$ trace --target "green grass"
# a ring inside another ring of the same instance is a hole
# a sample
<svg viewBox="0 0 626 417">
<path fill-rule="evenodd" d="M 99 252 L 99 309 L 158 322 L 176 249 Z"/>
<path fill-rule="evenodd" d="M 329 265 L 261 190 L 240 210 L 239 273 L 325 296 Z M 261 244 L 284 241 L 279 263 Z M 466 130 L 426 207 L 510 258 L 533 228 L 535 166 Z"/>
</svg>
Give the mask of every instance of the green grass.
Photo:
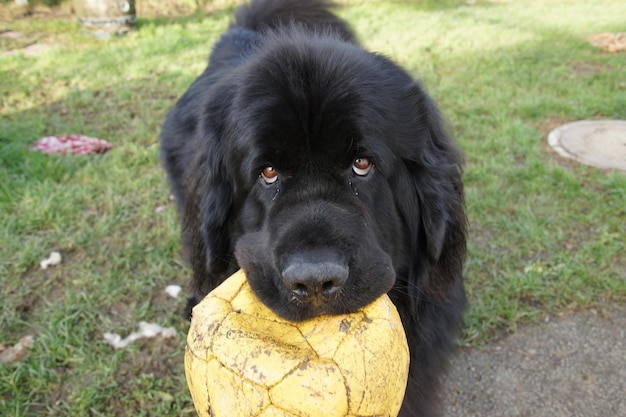
<svg viewBox="0 0 626 417">
<path fill-rule="evenodd" d="M 21 40 L 0 39 L 3 50 L 17 51 L 35 41 L 50 47 L 37 56 L 0 54 L 0 343 L 11 345 L 28 333 L 36 339 L 29 356 L 10 366 L 0 365 L 0 411 L 7 416 L 52 415 L 58 416 L 195 415 L 183 374 L 182 360 L 187 324 L 180 316 L 184 302 L 163 295 L 166 284 L 186 285 L 189 270 L 181 261 L 177 218 L 158 159 L 157 135 L 165 113 L 204 67 L 209 48 L 229 22 L 230 8 L 210 14 L 140 20 L 140 31 L 104 43 L 80 34 L 76 22 L 47 16 L 11 20 L 5 27 L 25 34 Z M 573 164 L 553 154 L 545 144 L 547 131 L 563 122 L 591 118 L 626 118 L 626 53 L 610 54 L 590 46 L 584 37 L 592 33 L 624 30 L 625 2 L 618 0 L 587 1 L 581 0 L 482 2 L 471 5 L 453 0 L 416 2 L 389 1 L 353 2 L 340 13 L 351 21 L 366 47 L 390 56 L 419 77 L 440 105 L 467 156 L 465 180 L 471 233 L 467 283 L 471 302 L 462 343 L 479 344 L 543 317 L 626 301 L 626 175 Z M 112 141 L 114 148 L 104 155 L 85 157 L 51 157 L 29 151 L 29 144 L 44 135 L 78 132 Z M 102 342 L 102 332 L 130 333 L 141 319 L 178 329 L 177 340 L 141 342 L 117 352 Z M 37 264 L 53 250 L 60 250 L 64 258 L 62 265 L 42 271 Z"/>
</svg>

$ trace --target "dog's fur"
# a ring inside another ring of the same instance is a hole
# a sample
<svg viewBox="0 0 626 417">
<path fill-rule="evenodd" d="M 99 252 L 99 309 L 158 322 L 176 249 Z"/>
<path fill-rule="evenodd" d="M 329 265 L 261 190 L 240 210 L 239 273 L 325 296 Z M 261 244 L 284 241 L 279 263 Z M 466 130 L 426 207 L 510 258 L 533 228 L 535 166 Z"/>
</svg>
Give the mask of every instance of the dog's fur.
<svg viewBox="0 0 626 417">
<path fill-rule="evenodd" d="M 347 24 L 331 13 L 326 0 L 258 0 L 237 10 L 234 22 L 213 48 L 208 67 L 166 116 L 161 135 L 162 157 L 182 219 L 184 244 L 193 270 L 191 306 L 240 267 L 244 269 L 253 290 L 266 305 L 286 319 L 301 320 L 318 315 L 352 312 L 388 292 L 400 312 L 411 352 L 410 377 L 400 416 L 432 416 L 441 412 L 438 396 L 439 377 L 452 350 L 465 305 L 462 274 L 466 248 L 466 224 L 461 176 L 462 156 L 445 130 L 437 107 L 416 81 L 388 58 L 362 50 Z"/>
</svg>

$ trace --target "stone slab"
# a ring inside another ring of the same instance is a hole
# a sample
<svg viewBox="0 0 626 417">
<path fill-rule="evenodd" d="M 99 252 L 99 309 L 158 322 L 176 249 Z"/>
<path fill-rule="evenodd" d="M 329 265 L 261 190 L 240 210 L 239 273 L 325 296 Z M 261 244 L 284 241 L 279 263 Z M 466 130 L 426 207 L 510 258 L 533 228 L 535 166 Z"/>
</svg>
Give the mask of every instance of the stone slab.
<svg viewBox="0 0 626 417">
<path fill-rule="evenodd" d="M 616 169 L 626 172 L 626 120 L 582 120 L 560 126 L 551 131 L 548 136 L 548 141 L 551 147 L 564 157 L 573 159 L 585 164 L 606 169 Z"/>
</svg>

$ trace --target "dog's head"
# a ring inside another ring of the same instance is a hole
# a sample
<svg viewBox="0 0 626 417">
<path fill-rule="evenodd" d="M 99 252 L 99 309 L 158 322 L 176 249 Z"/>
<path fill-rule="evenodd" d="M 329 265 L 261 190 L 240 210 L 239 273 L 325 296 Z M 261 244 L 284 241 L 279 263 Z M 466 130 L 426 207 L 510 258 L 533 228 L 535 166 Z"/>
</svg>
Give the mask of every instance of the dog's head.
<svg viewBox="0 0 626 417">
<path fill-rule="evenodd" d="M 415 81 L 390 61 L 329 36 L 298 38 L 297 32 L 286 36 L 267 37 L 263 48 L 213 93 L 216 100 L 207 103 L 200 130 L 205 148 L 198 153 L 189 188 L 185 232 L 195 248 L 195 285 L 201 292 L 206 275 L 224 274 L 234 252 L 237 264 L 245 270 L 252 289 L 266 305 L 287 319 L 300 320 L 318 315 L 352 312 L 392 289 L 415 306 L 421 297 L 442 295 L 460 277 L 465 247 L 465 226 L 459 154 L 444 131 L 436 107 Z"/>
</svg>

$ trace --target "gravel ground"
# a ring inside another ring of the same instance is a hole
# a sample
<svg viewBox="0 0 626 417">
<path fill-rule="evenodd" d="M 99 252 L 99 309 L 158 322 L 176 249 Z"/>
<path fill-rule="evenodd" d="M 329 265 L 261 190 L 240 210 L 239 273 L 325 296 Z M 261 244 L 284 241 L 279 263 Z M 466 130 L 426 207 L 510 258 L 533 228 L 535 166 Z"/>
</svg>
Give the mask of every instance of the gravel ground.
<svg viewBox="0 0 626 417">
<path fill-rule="evenodd" d="M 585 312 L 522 328 L 517 333 L 498 342 L 477 349 L 463 349 L 455 359 L 446 381 L 446 417 L 490 416 L 525 417 L 575 417 L 626 417 L 626 306 L 615 306 L 601 314 L 594 312 Z"/>
</svg>

